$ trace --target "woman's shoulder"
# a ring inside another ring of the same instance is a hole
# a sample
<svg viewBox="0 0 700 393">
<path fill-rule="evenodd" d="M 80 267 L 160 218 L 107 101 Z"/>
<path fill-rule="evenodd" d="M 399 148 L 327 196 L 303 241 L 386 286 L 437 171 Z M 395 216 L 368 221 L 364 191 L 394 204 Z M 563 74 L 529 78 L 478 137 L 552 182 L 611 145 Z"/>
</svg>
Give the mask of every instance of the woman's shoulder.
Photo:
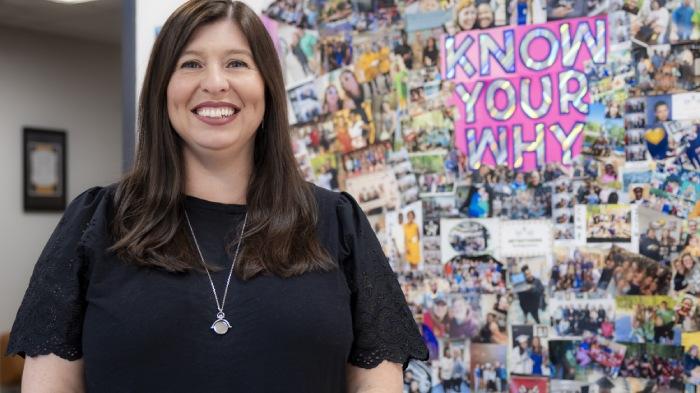
<svg viewBox="0 0 700 393">
<path fill-rule="evenodd" d="M 83 189 L 67 206 L 60 221 L 59 226 L 66 231 L 79 231 L 81 234 L 80 239 L 82 244 L 95 234 L 95 229 L 105 228 L 109 219 L 109 215 L 112 209 L 113 199 L 118 183 L 113 183 L 105 186 L 93 186 Z"/>
<path fill-rule="evenodd" d="M 71 201 L 67 208 L 68 210 L 73 205 L 89 204 L 91 203 L 100 202 L 107 198 L 111 199 L 113 196 L 117 188 L 119 183 L 115 182 L 107 185 L 96 185 L 85 188 Z"/>
<path fill-rule="evenodd" d="M 118 183 L 113 183 L 111 184 L 102 186 L 102 185 L 91 186 L 84 189 L 74 198 L 71 201 L 65 209 L 64 216 L 69 215 L 69 216 L 89 211 L 96 213 L 98 209 L 102 212 L 107 208 L 112 206 L 114 196 L 118 186 Z"/>
<path fill-rule="evenodd" d="M 353 238 L 358 238 L 369 235 L 371 228 L 364 213 L 358 203 L 351 195 L 344 191 L 332 191 L 310 183 L 317 202 L 317 227 L 322 238 L 341 239 L 341 243 L 345 246 L 347 246 L 348 237 Z"/>
<path fill-rule="evenodd" d="M 356 206 L 356 202 L 351 195 L 344 191 L 333 191 L 309 182 L 309 185 L 313 191 L 317 204 L 320 215 L 328 213 L 336 214 L 338 209 L 352 209 Z"/>
</svg>

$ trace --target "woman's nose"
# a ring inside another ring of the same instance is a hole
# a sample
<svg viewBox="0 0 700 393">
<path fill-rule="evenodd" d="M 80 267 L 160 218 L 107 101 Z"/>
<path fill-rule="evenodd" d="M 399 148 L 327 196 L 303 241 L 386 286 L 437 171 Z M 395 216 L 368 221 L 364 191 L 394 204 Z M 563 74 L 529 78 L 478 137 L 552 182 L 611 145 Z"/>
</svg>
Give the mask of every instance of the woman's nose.
<svg viewBox="0 0 700 393">
<path fill-rule="evenodd" d="M 208 66 L 203 76 L 203 78 L 201 82 L 201 86 L 203 90 L 210 93 L 214 93 L 226 91 L 229 87 L 229 82 L 222 68 L 217 66 Z"/>
</svg>

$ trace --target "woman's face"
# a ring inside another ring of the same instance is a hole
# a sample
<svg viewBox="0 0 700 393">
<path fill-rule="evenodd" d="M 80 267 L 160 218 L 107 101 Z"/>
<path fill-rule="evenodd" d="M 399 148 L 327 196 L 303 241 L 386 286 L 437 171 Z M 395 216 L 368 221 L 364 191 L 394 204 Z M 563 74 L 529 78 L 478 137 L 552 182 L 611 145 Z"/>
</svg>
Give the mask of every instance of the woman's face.
<svg viewBox="0 0 700 393">
<path fill-rule="evenodd" d="M 682 303 L 685 310 L 690 310 L 692 307 L 692 300 L 685 298 Z"/>
<path fill-rule="evenodd" d="M 486 3 L 483 3 L 478 6 L 477 10 L 477 14 L 478 22 L 480 28 L 484 28 L 491 27 L 493 23 L 494 19 L 493 12 L 490 5 Z"/>
<path fill-rule="evenodd" d="M 441 319 L 444 318 L 447 313 L 447 305 L 444 303 L 436 303 L 434 307 L 434 311 L 436 316 Z"/>
<path fill-rule="evenodd" d="M 350 72 L 343 72 L 340 78 L 342 87 L 346 93 L 353 97 L 360 97 L 360 87 L 354 75 Z"/>
<path fill-rule="evenodd" d="M 617 116 L 619 112 L 619 108 L 618 104 L 613 102 L 610 107 L 610 115 L 614 117 L 615 116 Z"/>
<path fill-rule="evenodd" d="M 684 268 L 688 270 L 692 269 L 692 268 L 694 264 L 693 260 L 691 256 L 686 254 L 683 258 L 682 260 Z"/>
<path fill-rule="evenodd" d="M 476 7 L 470 5 L 463 8 L 459 11 L 458 16 L 458 26 L 462 31 L 469 30 L 473 29 L 476 22 L 477 12 Z"/>
<path fill-rule="evenodd" d="M 427 39 L 427 47 L 430 49 L 435 49 L 436 45 L 436 41 L 435 38 L 431 37 Z"/>
<path fill-rule="evenodd" d="M 463 318 L 468 316 L 469 312 L 466 302 L 463 299 L 459 298 L 454 301 L 452 308 L 453 313 L 457 319 Z"/>
<path fill-rule="evenodd" d="M 329 86 L 326 91 L 326 102 L 330 104 L 334 104 L 337 103 L 339 98 L 337 90 L 335 86 Z"/>
<path fill-rule="evenodd" d="M 174 129 L 185 142 L 185 151 L 196 156 L 211 155 L 218 152 L 224 157 L 248 151 L 252 158 L 255 132 L 262 120 L 265 109 L 265 86 L 264 81 L 253 59 L 251 50 L 246 38 L 238 26 L 230 18 L 197 27 L 179 57 L 167 88 L 167 107 L 169 119 Z"/>
</svg>

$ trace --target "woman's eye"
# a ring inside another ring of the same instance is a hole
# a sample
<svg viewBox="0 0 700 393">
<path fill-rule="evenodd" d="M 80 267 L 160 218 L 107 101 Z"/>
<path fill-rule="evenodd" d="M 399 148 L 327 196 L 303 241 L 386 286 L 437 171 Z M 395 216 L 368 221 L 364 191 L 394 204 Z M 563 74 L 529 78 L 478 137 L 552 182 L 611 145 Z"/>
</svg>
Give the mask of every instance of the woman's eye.
<svg viewBox="0 0 700 393">
<path fill-rule="evenodd" d="M 233 60 L 227 64 L 230 66 L 237 67 L 247 67 L 247 65 L 245 62 L 238 60 Z"/>
<path fill-rule="evenodd" d="M 197 62 L 193 61 L 187 61 L 181 64 L 181 68 L 195 68 L 199 66 L 199 65 Z"/>
</svg>

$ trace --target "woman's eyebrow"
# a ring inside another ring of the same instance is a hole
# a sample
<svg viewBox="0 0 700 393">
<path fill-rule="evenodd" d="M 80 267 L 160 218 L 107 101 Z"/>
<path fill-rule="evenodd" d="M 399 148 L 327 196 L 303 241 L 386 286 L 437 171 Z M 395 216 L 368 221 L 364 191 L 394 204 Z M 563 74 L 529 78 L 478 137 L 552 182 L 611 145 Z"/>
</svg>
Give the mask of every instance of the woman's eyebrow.
<svg viewBox="0 0 700 393">
<path fill-rule="evenodd" d="M 241 54 L 246 55 L 252 58 L 253 57 L 252 53 L 248 50 L 246 49 L 241 49 L 235 48 L 237 49 L 231 49 L 225 52 L 224 55 L 237 54 Z M 201 57 L 203 56 L 203 52 L 193 49 L 189 49 L 184 51 L 183 50 L 182 56 L 187 55 L 193 55 Z"/>
</svg>

